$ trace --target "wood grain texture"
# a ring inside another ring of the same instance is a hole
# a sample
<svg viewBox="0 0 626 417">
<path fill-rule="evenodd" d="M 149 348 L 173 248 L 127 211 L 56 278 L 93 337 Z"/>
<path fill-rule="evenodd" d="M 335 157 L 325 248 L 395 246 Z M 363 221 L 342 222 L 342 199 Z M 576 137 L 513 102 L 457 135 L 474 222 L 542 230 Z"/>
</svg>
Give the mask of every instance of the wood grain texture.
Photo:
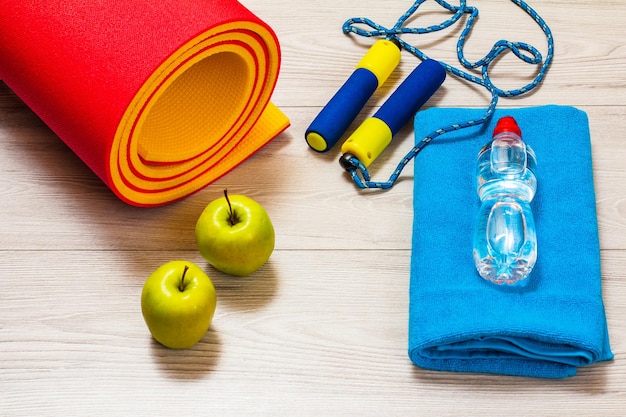
<svg viewBox="0 0 626 417">
<path fill-rule="evenodd" d="M 308 150 L 303 137 L 306 127 L 350 72 L 372 41 L 341 34 L 341 25 L 348 17 L 366 16 L 390 27 L 411 2 L 398 1 L 306 1 L 248 0 L 243 3 L 269 23 L 277 32 L 283 51 L 282 71 L 273 101 L 290 116 L 292 127 L 230 174 L 184 201 L 158 209 L 139 209 L 122 204 L 77 157 L 0 81 L 0 263 L 4 272 L 0 297 L 0 416 L 218 415 L 223 416 L 409 416 L 413 415 L 622 416 L 626 407 L 626 271 L 626 148 L 623 143 L 626 115 L 625 3 L 607 0 L 589 3 L 553 0 L 531 3 L 553 29 L 556 46 L 556 58 L 541 88 L 526 97 L 500 101 L 501 108 L 551 104 L 576 105 L 589 115 L 601 248 L 604 298 L 615 360 L 579 370 L 577 377 L 556 381 L 485 375 L 428 372 L 412 366 L 406 353 L 413 180 L 412 163 L 394 189 L 384 192 L 359 192 L 337 165 L 338 150 L 322 155 Z M 141 316 L 139 299 L 144 279 L 160 264 L 171 259 L 186 259 L 204 265 L 216 284 L 219 300 L 213 326 L 199 345 L 182 353 L 165 349 L 152 340 Z M 198 214 L 224 188 L 256 198 L 269 210 L 277 232 L 276 249 L 269 263 L 253 277 L 234 280 L 208 267 L 196 250 L 193 229 Z M 545 40 L 535 25 L 511 3 L 494 0 L 474 1 L 481 14 L 467 51 L 477 60 L 500 38 L 528 41 L 545 53 Z M 427 105 L 449 107 L 485 107 L 488 99 L 481 90 L 450 78 Z M 386 179 L 413 141 L 411 126 L 404 128 L 371 170 L 376 179 Z M 454 50 L 458 29 L 416 40 L 435 58 L 455 62 Z M 513 87 L 533 76 L 527 68 L 513 60 L 502 59 L 493 74 L 504 85 Z M 362 118 L 372 113 L 415 64 L 414 58 L 406 54 L 399 69 L 363 112 Z M 442 16 L 430 4 L 431 10 L 418 20 L 421 26 L 440 21 Z"/>
</svg>

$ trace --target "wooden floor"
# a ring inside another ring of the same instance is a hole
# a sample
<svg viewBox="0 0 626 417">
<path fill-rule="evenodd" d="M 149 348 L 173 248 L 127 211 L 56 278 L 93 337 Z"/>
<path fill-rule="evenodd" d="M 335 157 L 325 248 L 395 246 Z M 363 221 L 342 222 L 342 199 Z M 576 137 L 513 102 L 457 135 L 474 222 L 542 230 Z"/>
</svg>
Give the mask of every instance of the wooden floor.
<svg viewBox="0 0 626 417">
<path fill-rule="evenodd" d="M 541 88 L 526 96 L 500 101 L 500 108 L 556 104 L 576 106 L 588 113 L 591 133 L 601 250 L 604 299 L 615 360 L 580 369 L 576 377 L 556 381 L 488 375 L 429 372 L 413 366 L 407 355 L 408 292 L 412 213 L 412 163 L 394 189 L 383 193 L 359 192 L 338 165 L 338 149 L 322 155 L 311 151 L 304 141 L 304 130 L 352 69 L 373 40 L 343 35 L 340 27 L 348 17 L 367 16 L 388 27 L 410 6 L 411 1 L 245 0 L 244 4 L 275 28 L 283 48 L 282 72 L 272 100 L 291 118 L 291 127 L 252 158 L 214 184 L 180 203 L 156 209 L 140 209 L 123 204 L 4 84 L 0 83 L 0 263 L 3 269 L 0 296 L 0 416 L 137 416 L 141 415 L 212 416 L 404 416 L 420 415 L 531 416 L 622 416 L 626 409 L 626 158 L 625 126 L 626 114 L 626 1 L 578 2 L 547 0 L 531 3 L 553 29 L 556 48 L 555 60 Z M 204 265 L 217 286 L 219 301 L 213 325 L 201 343 L 188 351 L 170 351 L 153 342 L 141 316 L 139 297 L 144 280 L 161 262 L 183 258 Z M 225 189 L 257 198 L 270 212 L 277 232 L 276 249 L 269 263 L 251 278 L 232 279 L 206 266 L 197 252 L 192 228 L 203 207 Z M 512 3 L 499 0 L 475 0 L 481 15 L 466 49 L 470 59 L 479 59 L 500 38 L 530 42 L 545 53 L 546 45 L 542 32 Z M 484 108 L 489 100 L 482 90 L 450 77 L 427 106 Z M 405 38 L 425 48 L 433 58 L 455 63 L 454 47 L 459 29 L 423 38 Z M 412 143 L 411 126 L 403 130 L 372 171 L 376 179 L 385 180 Z M 522 86 L 533 76 L 534 69 L 505 57 L 493 75 L 505 87 Z M 404 51 L 402 65 L 362 113 L 370 115 L 416 64 L 416 59 Z M 443 16 L 433 6 L 413 24 L 422 26 L 441 21 Z"/>
</svg>

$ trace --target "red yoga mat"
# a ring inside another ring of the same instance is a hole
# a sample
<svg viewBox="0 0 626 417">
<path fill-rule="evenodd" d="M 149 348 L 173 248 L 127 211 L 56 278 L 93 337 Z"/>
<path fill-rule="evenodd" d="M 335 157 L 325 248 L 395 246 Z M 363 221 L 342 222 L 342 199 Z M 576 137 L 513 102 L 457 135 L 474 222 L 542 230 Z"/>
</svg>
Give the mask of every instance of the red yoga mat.
<svg viewBox="0 0 626 417">
<path fill-rule="evenodd" d="M 275 34 L 270 27 L 235 0 L 0 0 L 0 77 L 109 187 L 122 200 L 135 206 L 158 206 L 178 200 L 200 189 L 231 170 L 289 126 L 289 120 L 270 100 L 280 68 L 280 48 Z"/>
</svg>

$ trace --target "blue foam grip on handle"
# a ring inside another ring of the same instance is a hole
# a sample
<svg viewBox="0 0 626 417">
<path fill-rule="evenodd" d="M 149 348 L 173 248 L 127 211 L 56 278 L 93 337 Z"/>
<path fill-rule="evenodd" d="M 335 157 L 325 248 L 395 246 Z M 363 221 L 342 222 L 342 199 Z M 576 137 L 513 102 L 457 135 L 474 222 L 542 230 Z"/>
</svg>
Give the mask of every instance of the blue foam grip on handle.
<svg viewBox="0 0 626 417">
<path fill-rule="evenodd" d="M 407 123 L 436 91 L 442 84 L 446 77 L 446 72 L 443 66 L 436 60 L 429 59 L 424 61 L 414 69 L 374 115 L 373 117 L 380 119 L 388 125 L 393 136 Z"/>
<path fill-rule="evenodd" d="M 312 122 L 305 134 L 308 144 L 317 151 L 323 152 L 332 148 L 342 136 L 378 87 L 379 80 L 372 72 L 364 68 L 358 68 L 351 75 Z"/>
<path fill-rule="evenodd" d="M 363 122 L 342 145 L 342 155 L 340 162 L 344 168 L 349 169 L 352 165 L 346 162 L 353 158 L 357 159 L 367 168 L 384 150 L 391 142 L 393 137 L 435 92 L 445 80 L 446 72 L 444 68 L 439 62 L 432 60 L 426 60 L 415 68 L 373 116 Z"/>
</svg>

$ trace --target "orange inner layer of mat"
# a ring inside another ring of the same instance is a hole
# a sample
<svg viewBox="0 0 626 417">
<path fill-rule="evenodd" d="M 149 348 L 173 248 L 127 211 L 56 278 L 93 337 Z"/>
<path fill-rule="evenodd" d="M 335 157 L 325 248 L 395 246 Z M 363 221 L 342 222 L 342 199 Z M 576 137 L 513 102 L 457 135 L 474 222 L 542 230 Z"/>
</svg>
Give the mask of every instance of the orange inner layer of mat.
<svg viewBox="0 0 626 417">
<path fill-rule="evenodd" d="M 276 62 L 267 61 L 265 49 L 258 36 L 264 32 L 264 27 L 255 27 L 251 30 L 241 30 L 241 23 L 232 28 L 221 26 L 218 34 L 208 31 L 181 48 L 162 65 L 144 85 L 125 113 L 116 135 L 113 147 L 120 152 L 111 154 L 110 171 L 111 178 L 117 189 L 133 200 L 142 199 L 144 203 L 164 198 L 175 200 L 189 189 L 195 189 L 222 176 L 288 126 L 289 122 L 282 112 L 269 102 L 272 89 L 267 87 L 277 72 Z M 270 55 L 279 53 L 275 50 Z"/>
</svg>

